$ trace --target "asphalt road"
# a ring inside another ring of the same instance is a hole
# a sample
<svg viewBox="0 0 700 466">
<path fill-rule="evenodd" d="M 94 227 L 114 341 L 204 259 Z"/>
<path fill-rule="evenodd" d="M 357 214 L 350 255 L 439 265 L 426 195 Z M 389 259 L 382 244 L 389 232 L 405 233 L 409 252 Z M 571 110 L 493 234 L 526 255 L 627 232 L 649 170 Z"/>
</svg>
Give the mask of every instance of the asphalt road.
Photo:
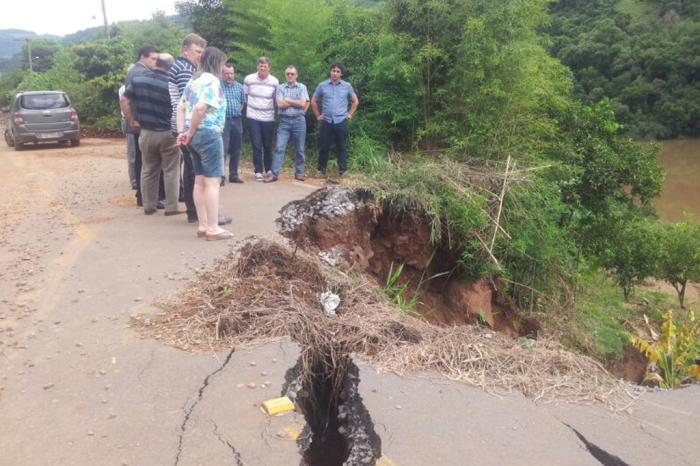
<svg viewBox="0 0 700 466">
<path fill-rule="evenodd" d="M 152 301 L 181 287 L 198 269 L 204 268 L 237 244 L 198 240 L 184 217 L 146 216 L 135 207 L 126 174 L 125 148 L 121 142 L 85 139 L 79 148 L 52 146 L 17 152 L 2 145 L 0 152 L 4 174 L 0 194 L 0 465 L 296 465 L 301 460 L 294 440 L 305 424 L 298 413 L 268 419 L 259 409 L 260 402 L 279 395 L 285 371 L 297 361 L 296 345 L 285 341 L 252 349 L 192 354 L 168 347 L 155 339 L 141 339 L 127 326 L 131 315 L 152 309 Z M 500 397 L 429 374 L 407 378 L 377 372 L 360 363 L 360 390 L 382 442 L 382 465 L 605 465 L 591 453 L 600 449 L 630 465 L 697 465 L 700 461 L 700 388 L 646 394 L 617 414 L 602 406 L 538 405 L 518 395 Z M 276 238 L 274 220 L 280 207 L 313 191 L 314 185 L 286 180 L 269 185 L 251 182 L 251 173 L 245 171 L 246 184 L 225 186 L 222 191 L 222 211 L 234 217 L 232 229 L 238 239 L 253 235 Z"/>
</svg>

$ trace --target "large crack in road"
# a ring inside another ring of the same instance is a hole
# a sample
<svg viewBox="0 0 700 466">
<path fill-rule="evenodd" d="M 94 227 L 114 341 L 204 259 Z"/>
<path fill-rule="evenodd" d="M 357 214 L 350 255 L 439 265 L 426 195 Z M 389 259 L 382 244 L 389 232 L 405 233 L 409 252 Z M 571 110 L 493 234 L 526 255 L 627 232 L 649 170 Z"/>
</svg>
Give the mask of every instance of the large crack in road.
<svg viewBox="0 0 700 466">
<path fill-rule="evenodd" d="M 236 349 L 232 348 L 224 361 L 218 369 L 207 375 L 198 391 L 198 396 L 189 408 L 185 407 L 183 409 L 185 416 L 180 427 L 180 432 L 178 438 L 178 446 L 174 465 L 178 466 L 183 448 L 184 437 L 187 429 L 187 425 L 194 410 L 203 397 L 205 391 L 210 383 L 210 379 L 223 371 L 230 361 Z"/>
<path fill-rule="evenodd" d="M 581 433 L 578 430 L 566 423 L 562 423 L 574 432 L 577 437 L 581 440 L 586 447 L 589 453 L 604 466 L 631 466 L 618 457 L 609 453 L 598 446 L 592 443 Z"/>
</svg>

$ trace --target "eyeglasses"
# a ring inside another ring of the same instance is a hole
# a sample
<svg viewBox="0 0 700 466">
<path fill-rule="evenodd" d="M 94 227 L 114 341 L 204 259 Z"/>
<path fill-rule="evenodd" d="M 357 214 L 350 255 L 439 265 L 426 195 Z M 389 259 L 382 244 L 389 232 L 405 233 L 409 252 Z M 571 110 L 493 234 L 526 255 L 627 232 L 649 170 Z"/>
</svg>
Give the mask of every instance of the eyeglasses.
<svg viewBox="0 0 700 466">
<path fill-rule="evenodd" d="M 297 74 L 294 72 L 286 72 L 285 74 L 289 76 L 292 76 Z"/>
</svg>

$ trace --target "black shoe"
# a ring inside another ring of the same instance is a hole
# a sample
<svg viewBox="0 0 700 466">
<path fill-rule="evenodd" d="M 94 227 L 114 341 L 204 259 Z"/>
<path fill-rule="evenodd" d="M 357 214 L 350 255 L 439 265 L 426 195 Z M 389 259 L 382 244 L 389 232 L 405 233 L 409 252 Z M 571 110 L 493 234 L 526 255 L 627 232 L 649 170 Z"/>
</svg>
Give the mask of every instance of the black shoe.
<svg viewBox="0 0 700 466">
<path fill-rule="evenodd" d="M 165 208 L 164 202 L 161 200 L 159 200 L 156 207 L 160 210 L 164 210 Z"/>
<path fill-rule="evenodd" d="M 226 182 L 226 178 L 223 176 L 221 177 L 220 186 L 225 186 Z"/>
<path fill-rule="evenodd" d="M 187 215 L 187 219 L 188 223 L 195 224 L 193 223 L 198 223 L 198 215 L 197 217 L 196 213 L 192 214 L 188 213 Z"/>
<path fill-rule="evenodd" d="M 232 218 L 228 216 L 224 215 L 219 215 L 218 221 L 218 225 L 226 225 L 232 223 Z"/>
<path fill-rule="evenodd" d="M 177 210 L 177 209 L 173 211 L 167 211 L 167 209 L 164 213 L 165 216 L 169 216 L 180 215 L 186 213 L 186 211 L 182 210 Z"/>
<path fill-rule="evenodd" d="M 234 183 L 241 184 L 245 182 L 237 176 L 235 176 L 231 175 L 230 177 L 229 175 L 229 181 L 230 183 Z"/>
<path fill-rule="evenodd" d="M 293 177 L 297 180 L 300 181 L 305 181 L 305 176 L 302 174 L 297 174 Z"/>
<path fill-rule="evenodd" d="M 270 175 L 265 178 L 264 183 L 270 183 L 278 181 L 278 176 L 274 175 Z"/>
<path fill-rule="evenodd" d="M 155 214 L 156 210 L 156 209 L 151 208 L 147 208 L 145 209 L 144 210 L 144 214 L 147 215 L 151 215 Z"/>
</svg>

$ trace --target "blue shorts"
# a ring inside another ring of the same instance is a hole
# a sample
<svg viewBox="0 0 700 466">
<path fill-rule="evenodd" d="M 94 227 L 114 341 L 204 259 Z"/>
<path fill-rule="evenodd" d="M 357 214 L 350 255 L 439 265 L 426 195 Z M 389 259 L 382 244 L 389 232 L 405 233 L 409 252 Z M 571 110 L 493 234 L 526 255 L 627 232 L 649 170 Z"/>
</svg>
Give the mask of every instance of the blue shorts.
<svg viewBox="0 0 700 466">
<path fill-rule="evenodd" d="M 202 175 L 209 178 L 224 177 L 224 163 L 223 142 L 221 133 L 209 128 L 198 128 L 188 146 L 192 157 L 194 175 Z"/>
</svg>

